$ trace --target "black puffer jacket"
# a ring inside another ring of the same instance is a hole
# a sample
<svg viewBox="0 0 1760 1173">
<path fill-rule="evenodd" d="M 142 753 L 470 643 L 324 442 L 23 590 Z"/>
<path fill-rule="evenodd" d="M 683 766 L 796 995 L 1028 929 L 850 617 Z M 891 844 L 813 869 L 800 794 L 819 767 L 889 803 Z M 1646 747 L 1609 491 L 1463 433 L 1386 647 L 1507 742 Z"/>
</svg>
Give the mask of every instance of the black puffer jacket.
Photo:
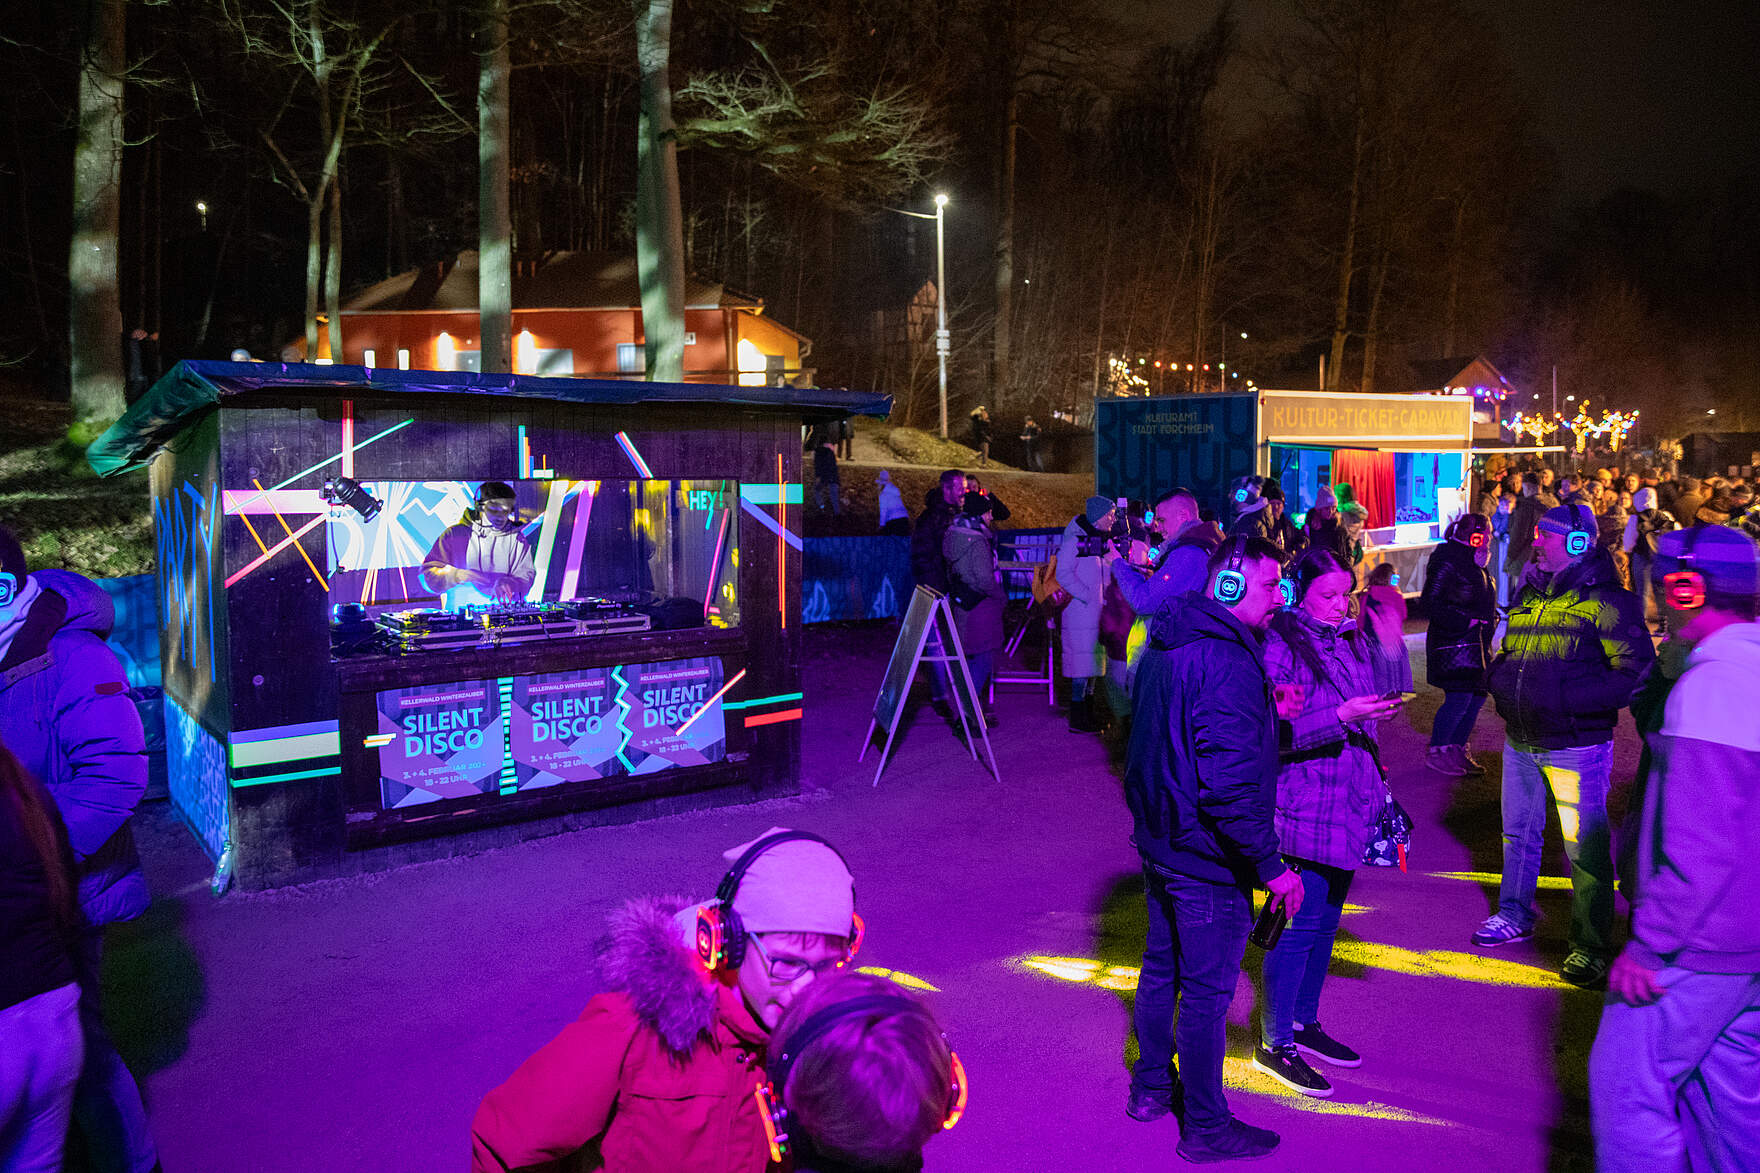
<svg viewBox="0 0 1760 1173">
<path fill-rule="evenodd" d="M 1599 744 L 1610 740 L 1619 716 L 1655 655 L 1639 598 L 1618 585 L 1617 571 L 1607 550 L 1597 548 L 1552 577 L 1532 572 L 1511 611 L 1503 649 L 1490 668 L 1488 686 L 1512 743 L 1547 749 L 1558 749 Z"/>
<path fill-rule="evenodd" d="M 946 503 L 940 487 L 936 486 L 927 493 L 925 509 L 917 519 L 911 537 L 911 564 L 914 581 L 944 594 L 949 590 L 948 568 L 944 554 L 944 539 L 947 530 L 958 515 L 957 511 Z"/>
<path fill-rule="evenodd" d="M 1271 879 L 1285 871 L 1273 822 L 1278 764 L 1277 721 L 1258 636 L 1218 603 L 1194 593 L 1163 607 L 1150 625 L 1150 644 L 1137 669 L 1133 700 L 1134 713 L 1124 787 L 1135 825 L 1132 841 L 1146 861 L 1163 871 L 1217 883 L 1249 883 Z"/>
<path fill-rule="evenodd" d="M 1467 691 L 1483 693 L 1495 621 L 1496 593 L 1490 574 L 1475 562 L 1471 548 L 1456 541 L 1446 541 L 1435 549 L 1428 560 L 1421 598 L 1428 618 L 1426 641 L 1426 677 L 1431 686 L 1447 691 Z"/>
</svg>

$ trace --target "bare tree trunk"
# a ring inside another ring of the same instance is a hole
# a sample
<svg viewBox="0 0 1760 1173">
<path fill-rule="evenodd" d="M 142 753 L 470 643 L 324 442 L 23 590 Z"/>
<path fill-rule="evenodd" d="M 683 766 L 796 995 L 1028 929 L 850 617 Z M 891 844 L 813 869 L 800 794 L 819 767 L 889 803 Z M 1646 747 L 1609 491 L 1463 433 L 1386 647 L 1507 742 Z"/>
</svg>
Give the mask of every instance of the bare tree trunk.
<svg viewBox="0 0 1760 1173">
<path fill-rule="evenodd" d="M 509 87 L 510 60 L 507 0 L 485 0 L 485 15 L 479 34 L 483 39 L 479 60 L 478 103 L 479 125 L 479 301 L 480 369 L 483 373 L 512 371 L 511 268 L 512 239 L 509 191 L 510 146 Z"/>
<path fill-rule="evenodd" d="M 308 232 L 305 309 L 305 361 L 312 362 L 318 357 L 318 309 L 322 270 L 322 197 L 320 192 L 319 198 L 307 200 L 307 228 Z"/>
<path fill-rule="evenodd" d="M 76 420 L 115 420 L 125 408 L 121 342 L 123 329 L 117 273 L 117 253 L 120 222 L 120 175 L 125 57 L 126 0 L 89 0 L 85 13 L 88 23 L 84 58 L 79 80 L 79 129 L 75 148 L 71 245 L 69 255 L 69 352 L 72 408 Z"/>
<path fill-rule="evenodd" d="M 1099 397 L 1103 374 L 1105 350 L 1104 346 L 1110 258 L 1112 246 L 1114 220 L 1106 216 L 1103 229 L 1104 235 L 1095 339 L 1093 374 L 1093 397 Z"/>
<path fill-rule="evenodd" d="M 1366 142 L 1366 127 L 1363 113 L 1358 109 L 1345 233 L 1339 268 L 1330 361 L 1327 366 L 1326 390 L 1335 390 L 1339 388 L 1348 333 L 1349 304 L 1355 263 L 1355 243 L 1358 225 L 1361 185 Z"/>
<path fill-rule="evenodd" d="M 1445 325 L 1442 354 L 1438 357 L 1448 357 L 1455 354 L 1461 274 L 1465 211 L 1467 198 L 1462 191 L 1455 196 L 1455 211 L 1449 259 L 1449 273 L 1445 311 Z"/>
<path fill-rule="evenodd" d="M 1374 391 L 1380 325 L 1380 316 L 1385 286 L 1390 266 L 1392 247 L 1391 242 L 1383 241 L 1378 247 L 1373 261 L 1371 279 L 1371 293 L 1364 336 L 1363 366 L 1360 390 L 1366 393 Z"/>
<path fill-rule="evenodd" d="M 641 293 L 647 379 L 654 381 L 682 382 L 684 331 L 684 248 L 675 123 L 672 114 L 669 71 L 670 39 L 673 0 L 636 0 L 637 57 L 641 76 L 636 231 L 638 277 Z"/>
<path fill-rule="evenodd" d="M 340 274 L 343 244 L 340 181 L 339 168 L 331 177 L 328 191 L 329 213 L 327 262 L 324 275 L 324 295 L 329 353 L 332 362 L 339 364 L 344 362 L 340 313 Z"/>
<path fill-rule="evenodd" d="M 1015 198 L 1015 179 L 1017 148 L 1019 98 L 1018 87 L 1011 80 L 1004 110 L 998 192 L 998 216 L 995 246 L 995 317 L 993 329 L 992 399 L 1000 406 L 1008 400 L 1012 392 L 1010 385 L 1010 354 L 1012 322 Z"/>
</svg>

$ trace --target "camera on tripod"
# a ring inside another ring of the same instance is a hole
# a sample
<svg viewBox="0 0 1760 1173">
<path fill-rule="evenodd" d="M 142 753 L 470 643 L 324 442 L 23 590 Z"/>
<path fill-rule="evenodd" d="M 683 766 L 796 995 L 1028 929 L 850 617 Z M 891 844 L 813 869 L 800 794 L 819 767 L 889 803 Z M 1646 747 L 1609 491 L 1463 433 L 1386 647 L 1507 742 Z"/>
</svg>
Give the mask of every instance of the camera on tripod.
<svg viewBox="0 0 1760 1173">
<path fill-rule="evenodd" d="M 325 481 L 319 492 L 320 498 L 328 504 L 352 508 L 365 520 L 371 520 L 383 507 L 383 503 L 376 499 L 357 481 L 348 477 L 335 477 Z"/>
</svg>

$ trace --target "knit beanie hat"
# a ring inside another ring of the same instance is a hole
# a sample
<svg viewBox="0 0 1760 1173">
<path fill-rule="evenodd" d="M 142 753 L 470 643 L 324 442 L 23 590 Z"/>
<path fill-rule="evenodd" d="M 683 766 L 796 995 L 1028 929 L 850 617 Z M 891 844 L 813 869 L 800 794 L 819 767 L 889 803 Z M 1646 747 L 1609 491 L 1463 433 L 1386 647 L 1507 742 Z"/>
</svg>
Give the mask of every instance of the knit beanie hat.
<svg viewBox="0 0 1760 1173">
<path fill-rule="evenodd" d="M 745 869 L 732 902 L 746 930 L 753 933 L 772 932 L 821 933 L 841 938 L 849 935 L 854 919 L 854 880 L 840 855 L 826 844 L 812 840 L 788 840 L 766 849 Z M 731 866 L 757 839 L 724 851 L 723 857 Z M 772 826 L 760 839 L 790 829 Z"/>
<path fill-rule="evenodd" d="M 1656 494 L 1654 488 L 1644 487 L 1637 490 L 1633 495 L 1633 509 L 1638 512 L 1644 512 L 1656 506 Z"/>
<path fill-rule="evenodd" d="M 1539 522 L 1540 529 L 1559 535 L 1568 535 L 1574 532 L 1587 534 L 1592 540 L 1598 536 L 1598 524 L 1595 514 L 1584 504 L 1564 504 L 1549 509 L 1542 516 Z"/>
<path fill-rule="evenodd" d="M 969 491 L 964 495 L 962 509 L 965 515 L 972 518 L 978 518 L 991 511 L 993 498 L 983 492 Z"/>
<path fill-rule="evenodd" d="M 1337 500 L 1330 488 L 1321 488 L 1315 501 L 1314 508 L 1337 508 Z"/>
<path fill-rule="evenodd" d="M 1285 501 L 1284 491 L 1277 482 L 1267 482 L 1262 489 L 1262 497 L 1268 501 Z"/>
<path fill-rule="evenodd" d="M 884 484 L 891 484 L 891 478 L 888 470 L 882 469 L 876 473 L 876 482 Z"/>
<path fill-rule="evenodd" d="M 1084 511 L 1086 519 L 1090 524 L 1098 524 L 1103 517 L 1114 508 L 1114 503 L 1110 498 L 1095 495 L 1087 498 Z"/>
<path fill-rule="evenodd" d="M 1656 535 L 1656 552 L 1652 568 L 1653 580 L 1660 583 L 1668 574 L 1684 570 L 1696 570 L 1705 577 L 1707 597 L 1714 603 L 1753 600 L 1760 595 L 1760 546 L 1740 529 L 1720 525 L 1700 525 Z"/>
</svg>

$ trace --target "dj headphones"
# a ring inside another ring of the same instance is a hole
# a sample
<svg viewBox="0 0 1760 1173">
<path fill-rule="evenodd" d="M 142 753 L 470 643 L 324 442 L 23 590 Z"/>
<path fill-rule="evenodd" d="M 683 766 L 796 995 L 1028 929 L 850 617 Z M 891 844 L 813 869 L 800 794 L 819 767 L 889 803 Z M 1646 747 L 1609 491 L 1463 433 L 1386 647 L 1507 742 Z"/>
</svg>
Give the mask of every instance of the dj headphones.
<svg viewBox="0 0 1760 1173">
<path fill-rule="evenodd" d="M 1594 540 L 1592 533 L 1594 526 L 1584 529 L 1584 512 L 1580 504 L 1574 500 L 1568 503 L 1572 518 L 1572 528 L 1565 538 L 1565 552 L 1572 557 L 1579 557 L 1588 552 Z"/>
<path fill-rule="evenodd" d="M 749 937 L 734 907 L 734 900 L 745 873 L 763 853 L 785 842 L 804 841 L 820 843 L 842 858 L 841 853 L 821 836 L 806 831 L 782 831 L 759 838 L 734 862 L 717 887 L 715 902 L 698 907 L 696 918 L 695 944 L 697 956 L 710 973 L 736 971 L 743 962 Z M 853 958 L 859 950 L 865 927 L 860 916 L 855 914 L 848 935 L 849 943 L 848 958 Z"/>
<path fill-rule="evenodd" d="M 10 605 L 19 593 L 19 584 L 17 578 L 9 572 L 0 572 L 0 607 L 5 607 Z"/>
<path fill-rule="evenodd" d="M 1679 568 L 1665 575 L 1663 581 L 1666 597 L 1671 606 L 1680 610 L 1695 610 L 1703 607 L 1707 600 L 1707 584 L 1703 573 L 1694 567 L 1694 548 L 1704 527 L 1696 525 L 1687 529 L 1683 538 L 1683 548 L 1678 560 Z"/>
<path fill-rule="evenodd" d="M 1478 523 L 1473 520 L 1482 516 L 1474 513 L 1466 513 L 1457 518 L 1450 526 L 1449 538 L 1475 549 L 1483 548 L 1490 542 L 1489 522 Z"/>
<path fill-rule="evenodd" d="M 1210 596 L 1217 602 L 1229 607 L 1239 602 L 1245 597 L 1247 581 L 1242 569 L 1249 539 L 1246 535 L 1237 535 L 1230 539 L 1228 556 L 1223 568 L 1218 571 L 1211 586 Z"/>
<path fill-rule="evenodd" d="M 787 1049 L 772 1054 L 766 1064 L 767 1081 L 758 1087 L 755 1093 L 769 1146 L 771 1161 L 780 1163 L 789 1151 L 788 1112 L 785 1101 L 786 1082 L 794 1064 L 808 1047 L 845 1019 L 884 1012 L 899 1014 L 906 1013 L 927 1016 L 927 1011 L 912 999 L 895 995 L 875 994 L 861 996 L 828 1006 L 814 1013 L 789 1037 Z M 958 1055 L 949 1048 L 951 1063 L 951 1083 L 949 1103 L 941 1125 L 944 1130 L 953 1128 L 966 1110 L 968 1089 L 967 1076 Z"/>
</svg>

